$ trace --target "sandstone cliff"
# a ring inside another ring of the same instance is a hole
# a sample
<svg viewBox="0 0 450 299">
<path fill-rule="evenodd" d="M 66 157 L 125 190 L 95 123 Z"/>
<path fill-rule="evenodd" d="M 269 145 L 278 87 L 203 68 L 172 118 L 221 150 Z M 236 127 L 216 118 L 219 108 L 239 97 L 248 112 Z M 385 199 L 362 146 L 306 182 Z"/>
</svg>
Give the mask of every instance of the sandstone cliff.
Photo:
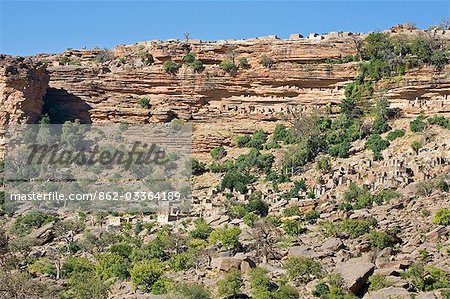
<svg viewBox="0 0 450 299">
<path fill-rule="evenodd" d="M 44 100 L 45 104 L 42 111 L 42 98 L 46 82 L 45 70 L 41 68 L 25 71 L 3 77 L 2 99 L 9 99 L 4 106 L 9 115 L 2 122 L 15 122 L 27 116 L 32 122 L 40 112 L 52 113 L 62 119 L 78 119 L 86 123 L 128 122 L 137 123 L 165 122 L 176 118 L 191 121 L 195 124 L 194 149 L 205 152 L 218 145 L 229 143 L 234 134 L 253 131 L 257 128 L 270 130 L 275 120 L 284 120 L 296 112 L 323 107 L 335 112 L 344 92 L 343 87 L 358 74 L 358 62 L 343 63 L 343 58 L 356 54 L 356 43 L 365 36 L 343 33 L 326 35 L 303 38 L 293 37 L 289 40 L 283 40 L 273 37 L 255 39 L 206 42 L 196 40 L 184 41 L 177 40 L 144 42 L 131 45 L 120 45 L 111 50 L 68 50 L 60 54 L 31 56 L 34 63 L 46 64 L 50 79 Z M 430 114 L 450 112 L 450 87 L 449 67 L 438 73 L 432 68 L 411 69 L 405 76 L 379 82 L 378 95 L 388 98 L 393 107 L 402 108 L 406 115 L 420 113 L 424 110 Z M 165 72 L 161 66 L 164 61 L 171 60 L 181 63 L 183 56 L 189 51 L 205 64 L 203 72 L 196 72 L 184 64 L 175 76 Z M 241 69 L 233 76 L 220 69 L 218 64 L 226 58 L 237 61 L 245 57 L 250 64 L 249 68 Z M 265 68 L 258 62 L 263 54 L 274 61 L 272 68 Z M 145 96 L 150 100 L 150 107 L 142 108 L 138 101 Z M 449 32 L 437 32 L 441 39 L 447 43 L 450 38 Z M 37 87 L 24 90 L 22 85 L 35 86 L 37 82 Z"/>
</svg>

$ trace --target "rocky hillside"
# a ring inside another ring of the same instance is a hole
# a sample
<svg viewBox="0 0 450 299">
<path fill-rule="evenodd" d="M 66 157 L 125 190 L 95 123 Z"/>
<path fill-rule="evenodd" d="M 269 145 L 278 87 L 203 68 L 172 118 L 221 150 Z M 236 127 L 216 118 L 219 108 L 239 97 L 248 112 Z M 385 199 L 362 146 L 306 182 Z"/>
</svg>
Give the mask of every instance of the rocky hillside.
<svg viewBox="0 0 450 299">
<path fill-rule="evenodd" d="M 213 41 L 183 40 L 154 41 L 118 46 L 112 49 L 68 50 L 59 54 L 44 54 L 25 58 L 0 55 L 0 127 L 15 123 L 36 123 L 43 115 L 55 124 L 78 119 L 83 123 L 127 123 L 186 122 L 194 124 L 193 198 L 189 207 L 153 214 L 131 213 L 73 213 L 53 214 L 31 210 L 23 214 L 2 214 L 0 234 L 0 298 L 181 298 L 185 299 L 230 298 L 275 299 L 314 298 L 328 299 L 377 298 L 450 298 L 450 68 L 449 59 L 450 30 L 419 30 L 406 26 L 396 26 L 383 33 L 360 34 L 346 33 L 313 34 L 306 38 L 294 34 L 286 41 L 273 36 L 244 40 Z"/>
</svg>

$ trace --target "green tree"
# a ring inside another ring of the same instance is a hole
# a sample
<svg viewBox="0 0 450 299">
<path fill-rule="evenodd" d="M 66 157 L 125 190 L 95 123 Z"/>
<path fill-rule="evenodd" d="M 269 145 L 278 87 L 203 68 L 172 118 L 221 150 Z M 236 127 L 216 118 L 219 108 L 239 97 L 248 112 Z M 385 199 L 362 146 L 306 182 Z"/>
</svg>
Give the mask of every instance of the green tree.
<svg viewBox="0 0 450 299">
<path fill-rule="evenodd" d="M 416 140 L 411 143 L 411 149 L 413 149 L 413 150 L 417 155 L 420 149 L 421 149 L 423 145 L 421 141 Z"/>
<path fill-rule="evenodd" d="M 239 237 L 241 233 L 241 231 L 238 227 L 234 226 L 228 227 L 228 225 L 225 225 L 225 226 L 217 228 L 213 231 L 212 232 L 209 237 L 210 242 L 217 244 L 219 244 L 229 250 L 235 249 L 239 244 Z"/>
<path fill-rule="evenodd" d="M 240 271 L 236 269 L 232 269 L 226 274 L 225 274 L 224 278 L 218 281 L 218 294 L 220 298 L 235 298 L 237 299 L 240 294 L 241 294 L 243 285 L 243 281 L 242 276 Z"/>
<path fill-rule="evenodd" d="M 434 216 L 433 223 L 435 224 L 447 226 L 450 226 L 450 208 L 442 208 L 437 210 Z"/>
<path fill-rule="evenodd" d="M 108 297 L 109 289 L 109 285 L 103 281 L 92 272 L 85 273 L 78 273 L 74 275 L 69 279 L 67 291 L 63 292 L 61 297 L 64 299 L 105 299 Z"/>
<path fill-rule="evenodd" d="M 412 132 L 421 132 L 426 128 L 426 124 L 424 120 L 426 119 L 426 117 L 422 115 L 421 115 L 417 117 L 412 121 L 410 123 L 410 128 Z"/>
<path fill-rule="evenodd" d="M 169 60 L 163 63 L 163 68 L 165 72 L 173 75 L 177 75 L 176 74 L 181 67 L 181 65 L 173 61 Z"/>
<path fill-rule="evenodd" d="M 207 289 L 203 286 L 199 284 L 191 283 L 185 283 L 177 286 L 176 288 L 169 297 L 171 299 L 211 299 L 211 294 L 208 289 Z"/>
<path fill-rule="evenodd" d="M 431 62 L 432 50 L 432 48 L 431 41 L 427 38 L 423 36 L 418 36 L 412 40 L 411 44 L 411 48 L 412 54 L 416 55 L 419 60 L 425 63 L 427 63 Z"/>
<path fill-rule="evenodd" d="M 193 63 L 196 59 L 195 54 L 194 54 L 191 52 L 187 53 L 182 59 L 184 63 L 188 64 Z"/>
<path fill-rule="evenodd" d="M 317 160 L 316 169 L 323 173 L 329 173 L 332 169 L 332 165 L 331 158 L 328 156 L 320 156 Z"/>
<path fill-rule="evenodd" d="M 226 151 L 224 147 L 222 145 L 211 150 L 210 154 L 212 158 L 216 160 L 220 160 L 222 158 L 226 156 Z"/>
<path fill-rule="evenodd" d="M 63 264 L 61 270 L 62 278 L 69 278 L 73 275 L 80 274 L 84 274 L 90 272 L 94 272 L 95 267 L 90 261 L 83 257 L 69 256 L 65 262 Z"/>
<path fill-rule="evenodd" d="M 192 171 L 193 175 L 199 175 L 203 174 L 206 170 L 206 165 L 205 163 L 200 161 L 196 159 L 192 159 L 192 165 L 191 163 Z"/>
<path fill-rule="evenodd" d="M 130 272 L 131 275 L 131 279 L 134 289 L 140 288 L 139 289 L 144 292 L 151 292 L 153 284 L 160 278 L 163 272 L 161 265 L 158 261 L 154 260 L 145 260 L 135 263 Z"/>
<path fill-rule="evenodd" d="M 445 51 L 444 51 L 440 49 L 433 51 L 431 57 L 431 62 L 435 67 L 438 70 L 443 70 L 445 66 L 448 62 L 448 57 Z"/>
<path fill-rule="evenodd" d="M 315 279 L 322 278 L 324 274 L 321 264 L 317 261 L 311 258 L 307 257 L 289 257 L 284 263 L 284 267 L 286 271 L 288 277 L 292 280 L 302 283 L 307 283 Z"/>
<path fill-rule="evenodd" d="M 369 239 L 370 243 L 373 248 L 382 249 L 383 249 L 387 247 L 393 247 L 395 243 L 395 239 L 389 234 L 383 231 L 373 231 L 369 233 Z"/>
<path fill-rule="evenodd" d="M 220 68 L 226 72 L 231 75 L 235 75 L 237 71 L 237 67 L 234 62 L 234 61 L 230 59 L 225 59 L 227 60 L 223 60 L 219 65 Z"/>
<path fill-rule="evenodd" d="M 224 189 L 228 188 L 230 190 L 235 190 L 243 194 L 247 193 L 248 190 L 247 185 L 253 182 L 254 181 L 254 177 L 240 172 L 234 171 L 230 171 L 232 172 L 227 172 L 222 179 L 221 184 L 221 188 Z"/>
<path fill-rule="evenodd" d="M 120 255 L 113 253 L 105 253 L 99 254 L 96 258 L 98 263 L 96 269 L 97 273 L 103 280 L 107 280 L 111 278 L 118 279 L 125 279 L 129 277 L 128 269 L 131 264 L 129 260 L 125 258 Z"/>
<path fill-rule="evenodd" d="M 192 238 L 200 239 L 207 240 L 212 231 L 212 229 L 206 222 L 203 218 L 199 218 L 194 221 L 194 229 L 189 233 Z"/>
</svg>

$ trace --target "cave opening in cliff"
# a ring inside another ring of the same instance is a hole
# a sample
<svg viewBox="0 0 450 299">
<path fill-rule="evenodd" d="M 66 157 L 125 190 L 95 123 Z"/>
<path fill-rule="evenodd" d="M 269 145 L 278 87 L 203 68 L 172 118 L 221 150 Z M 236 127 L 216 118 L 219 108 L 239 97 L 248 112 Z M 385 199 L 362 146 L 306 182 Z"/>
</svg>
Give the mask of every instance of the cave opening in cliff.
<svg viewBox="0 0 450 299">
<path fill-rule="evenodd" d="M 57 124 L 62 123 L 66 121 L 73 121 L 77 119 L 82 123 L 87 124 L 91 124 L 92 122 L 90 110 L 93 108 L 79 97 L 71 93 L 64 89 L 48 88 L 43 100 L 44 100 L 44 104 L 42 113 L 43 115 L 47 114 L 49 116 L 51 123 Z"/>
</svg>

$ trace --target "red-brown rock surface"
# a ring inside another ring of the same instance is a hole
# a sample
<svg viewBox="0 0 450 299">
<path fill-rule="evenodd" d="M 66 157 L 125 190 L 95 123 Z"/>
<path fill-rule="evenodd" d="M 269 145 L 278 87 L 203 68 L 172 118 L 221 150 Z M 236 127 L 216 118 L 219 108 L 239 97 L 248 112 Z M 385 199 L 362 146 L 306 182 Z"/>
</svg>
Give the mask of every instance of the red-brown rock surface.
<svg viewBox="0 0 450 299">
<path fill-rule="evenodd" d="M 168 121 L 177 118 L 195 123 L 194 149 L 205 151 L 221 143 L 229 143 L 234 134 L 252 131 L 257 128 L 272 129 L 275 120 L 282 120 L 294 113 L 323 106 L 335 111 L 344 93 L 343 87 L 358 74 L 358 62 L 336 63 L 331 62 L 356 53 L 355 40 L 361 39 L 364 35 L 339 34 L 335 33 L 319 37 L 284 40 L 271 37 L 256 39 L 209 42 L 191 41 L 155 41 L 119 46 L 109 51 L 101 50 L 68 50 L 61 54 L 33 56 L 32 60 L 46 63 L 50 78 L 48 90 L 44 100 L 46 104 L 45 113 L 49 108 L 66 118 L 73 119 L 77 118 L 87 123 L 123 122 L 134 123 L 146 123 Z M 414 69 L 402 78 L 394 78 L 380 83 L 379 93 L 390 101 L 394 107 L 401 107 L 406 114 L 416 114 L 424 110 L 430 113 L 450 113 L 450 81 L 448 65 L 444 71 L 437 73 L 431 68 Z M 42 102 L 42 90 L 32 90 L 23 96 L 27 101 L 9 99 L 7 109 L 17 111 L 7 121 L 38 115 Z M 185 64 L 175 76 L 165 73 L 162 66 L 164 61 L 171 60 L 181 63 L 183 56 L 190 50 L 206 66 L 202 72 L 195 72 Z M 226 73 L 217 64 L 232 56 L 238 64 L 240 58 L 247 58 L 250 68 L 238 70 L 235 76 Z M 1 98 L 22 97 L 21 83 L 8 84 Z M 34 78 L 45 71 L 38 69 L 22 78 L 22 83 L 40 81 Z M 259 62 L 262 55 L 266 55 L 274 61 L 273 67 L 265 68 Z M 150 102 L 150 108 L 141 108 L 138 100 L 146 96 Z M 449 34 L 440 33 L 443 40 L 449 40 Z"/>
</svg>

